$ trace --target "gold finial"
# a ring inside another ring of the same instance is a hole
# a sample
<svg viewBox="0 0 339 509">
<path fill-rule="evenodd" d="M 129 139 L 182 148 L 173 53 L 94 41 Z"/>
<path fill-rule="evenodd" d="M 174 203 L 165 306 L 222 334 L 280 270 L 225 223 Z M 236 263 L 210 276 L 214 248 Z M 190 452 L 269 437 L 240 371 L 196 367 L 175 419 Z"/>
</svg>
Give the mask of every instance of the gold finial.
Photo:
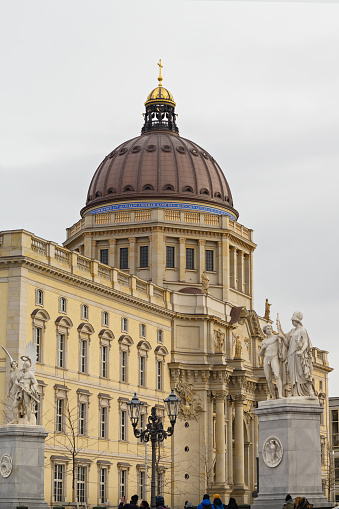
<svg viewBox="0 0 339 509">
<path fill-rule="evenodd" d="M 161 75 L 161 70 L 163 67 L 161 64 L 161 59 L 160 59 L 158 64 L 157 64 L 159 67 L 159 75 L 158 79 L 159 83 L 159 87 L 162 87 L 162 83 L 161 83 L 163 79 L 163 77 Z"/>
</svg>

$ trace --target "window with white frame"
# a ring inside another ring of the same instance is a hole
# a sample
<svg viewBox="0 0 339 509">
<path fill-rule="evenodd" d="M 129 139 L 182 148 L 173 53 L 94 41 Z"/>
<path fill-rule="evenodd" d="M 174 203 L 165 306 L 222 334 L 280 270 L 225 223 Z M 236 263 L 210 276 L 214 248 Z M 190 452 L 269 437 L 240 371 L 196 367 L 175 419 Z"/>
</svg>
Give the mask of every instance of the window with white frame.
<svg viewBox="0 0 339 509">
<path fill-rule="evenodd" d="M 37 380 L 38 384 L 38 386 L 37 391 L 39 396 L 39 400 L 38 402 L 34 402 L 33 409 L 37 425 L 42 425 L 42 420 L 43 410 L 42 412 L 43 407 L 44 391 L 44 387 L 46 387 L 46 384 L 41 380 Z"/>
<path fill-rule="evenodd" d="M 101 348 L 101 377 L 106 378 L 108 378 L 108 346 L 104 345 L 102 345 Z"/>
<path fill-rule="evenodd" d="M 122 332 L 128 332 L 128 319 L 124 317 L 121 320 L 121 328 Z"/>
<path fill-rule="evenodd" d="M 146 427 L 146 413 L 145 413 L 141 411 L 139 419 L 139 423 L 138 428 L 142 430 Z M 141 443 L 143 443 L 143 441 L 141 437 L 139 439 L 140 444 Z"/>
<path fill-rule="evenodd" d="M 57 367 L 64 368 L 65 368 L 65 334 L 58 334 L 58 339 L 57 358 Z"/>
<path fill-rule="evenodd" d="M 65 490 L 64 486 L 65 480 L 65 465 L 63 464 L 59 464 L 55 463 L 54 466 L 53 473 L 54 471 L 53 484 L 53 501 L 56 502 L 63 502 L 64 500 L 64 496 Z"/>
<path fill-rule="evenodd" d="M 99 400 L 99 438 L 104 439 L 109 439 L 109 418 L 110 402 L 111 398 L 108 394 L 101 393 L 100 392 L 98 396 Z"/>
<path fill-rule="evenodd" d="M 145 371 L 146 359 L 145 357 L 141 355 L 139 358 L 139 385 L 141 386 L 145 386 Z"/>
<path fill-rule="evenodd" d="M 120 381 L 123 382 L 127 382 L 127 360 L 128 352 L 124 350 L 123 349 L 120 353 L 120 357 L 121 361 L 120 366 Z"/>
<path fill-rule="evenodd" d="M 156 491 L 160 496 L 164 496 L 164 483 L 165 471 L 159 468 L 157 474 L 156 485 Z"/>
<path fill-rule="evenodd" d="M 138 471 L 138 493 L 139 499 L 143 500 L 145 497 L 145 471 L 140 469 Z"/>
<path fill-rule="evenodd" d="M 125 410 L 121 410 L 120 415 L 120 440 L 123 441 L 127 441 L 127 411 Z"/>
<path fill-rule="evenodd" d="M 102 314 L 102 324 L 103 326 L 107 326 L 108 328 L 109 324 L 109 313 L 107 311 L 103 311 Z"/>
<path fill-rule="evenodd" d="M 127 498 L 127 469 L 125 469 L 121 468 L 119 474 L 119 497 L 120 499 L 123 497 Z"/>
<path fill-rule="evenodd" d="M 67 299 L 64 297 L 60 297 L 59 300 L 59 312 L 64 313 L 68 312 L 67 311 Z"/>
<path fill-rule="evenodd" d="M 36 301 L 36 305 L 44 306 L 44 294 L 43 290 L 39 289 L 36 289 L 35 291 Z"/>
<path fill-rule="evenodd" d="M 86 466 L 78 465 L 77 468 L 77 501 L 82 503 L 86 502 L 87 474 L 87 468 Z"/>
<path fill-rule="evenodd" d="M 140 324 L 140 337 L 145 338 L 146 338 L 146 325 L 144 324 Z"/>
<path fill-rule="evenodd" d="M 64 430 L 64 399 L 59 397 L 56 401 L 56 419 L 55 426 L 56 432 L 63 432 Z"/>
<path fill-rule="evenodd" d="M 104 407 L 104 406 L 100 408 L 100 435 L 99 433 L 100 438 L 104 438 L 105 440 L 107 433 L 107 407 Z"/>
<path fill-rule="evenodd" d="M 164 340 L 163 339 L 163 330 L 159 329 L 157 331 L 157 342 L 162 344 Z"/>
<path fill-rule="evenodd" d="M 99 472 L 99 504 L 103 504 L 107 502 L 108 484 L 108 468 L 106 467 L 100 467 Z"/>
<path fill-rule="evenodd" d="M 89 309 L 87 305 L 83 304 L 81 306 L 81 319 L 83 319 L 88 320 L 89 316 Z"/>
<path fill-rule="evenodd" d="M 88 342 L 86 339 L 82 339 L 80 342 L 80 367 L 79 371 L 82 373 L 87 373 L 87 364 L 88 346 Z"/>
<path fill-rule="evenodd" d="M 35 327 L 34 330 L 34 342 L 36 349 L 36 360 L 37 362 L 41 362 L 42 356 L 42 341 L 43 331 L 42 327 Z"/>
<path fill-rule="evenodd" d="M 163 362 L 162 360 L 158 360 L 157 362 L 156 360 L 156 386 L 157 390 L 162 391 L 163 389 Z"/>
<path fill-rule="evenodd" d="M 83 402 L 79 402 L 79 422 L 78 431 L 80 436 L 84 436 L 86 435 L 87 413 L 87 404 Z"/>
</svg>

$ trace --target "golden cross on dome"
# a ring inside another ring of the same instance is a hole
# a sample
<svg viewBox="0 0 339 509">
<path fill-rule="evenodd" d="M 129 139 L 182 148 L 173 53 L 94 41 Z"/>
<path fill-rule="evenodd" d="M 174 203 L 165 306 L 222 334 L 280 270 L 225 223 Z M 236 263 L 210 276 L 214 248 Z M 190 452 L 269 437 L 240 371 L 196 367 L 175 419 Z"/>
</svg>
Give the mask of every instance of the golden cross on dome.
<svg viewBox="0 0 339 509">
<path fill-rule="evenodd" d="M 160 59 L 158 64 L 157 64 L 159 67 L 159 75 L 158 79 L 159 83 L 159 87 L 163 86 L 162 85 L 162 83 L 161 83 L 163 79 L 163 77 L 161 75 L 161 70 L 163 67 L 161 64 L 161 59 Z"/>
</svg>

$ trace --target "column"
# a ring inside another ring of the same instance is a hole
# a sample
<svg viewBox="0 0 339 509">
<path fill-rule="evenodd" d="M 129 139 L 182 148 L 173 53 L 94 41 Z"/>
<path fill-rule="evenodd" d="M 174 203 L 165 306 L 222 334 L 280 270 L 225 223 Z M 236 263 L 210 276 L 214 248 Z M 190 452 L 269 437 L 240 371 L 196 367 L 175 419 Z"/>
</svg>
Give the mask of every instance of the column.
<svg viewBox="0 0 339 509">
<path fill-rule="evenodd" d="M 88 233 L 84 235 L 84 251 L 83 253 L 85 257 L 91 258 L 91 235 Z"/>
<path fill-rule="evenodd" d="M 226 391 L 220 390 L 214 393 L 216 400 L 216 473 L 215 482 L 218 484 L 225 484 L 226 479 L 225 462 L 225 418 L 224 409 L 225 405 Z"/>
<path fill-rule="evenodd" d="M 251 297 L 251 309 L 252 309 L 253 291 L 253 250 L 251 250 L 250 255 L 250 291 L 249 293 Z"/>
<path fill-rule="evenodd" d="M 206 241 L 201 239 L 199 240 L 198 241 L 198 254 L 199 258 L 197 261 L 196 266 L 198 269 L 198 281 L 201 282 L 202 276 L 203 271 L 204 273 L 205 267 L 205 245 Z"/>
<path fill-rule="evenodd" d="M 232 428 L 232 403 L 227 401 L 227 415 L 226 417 L 228 421 L 227 432 L 227 482 L 229 485 L 233 484 L 233 451 Z"/>
<path fill-rule="evenodd" d="M 243 292 L 243 251 L 241 250 L 237 250 L 237 277 L 238 283 L 236 287 L 239 290 L 237 291 Z"/>
<path fill-rule="evenodd" d="M 163 255 L 164 247 L 164 242 L 163 227 L 157 226 L 152 228 L 152 238 L 151 261 L 151 266 L 152 282 L 157 285 L 163 286 L 164 272 L 164 253 Z"/>
<path fill-rule="evenodd" d="M 97 259 L 97 254 L 96 250 L 97 251 L 96 247 L 97 243 L 95 239 L 94 241 L 92 238 L 91 243 L 91 258 L 93 259 Z"/>
<path fill-rule="evenodd" d="M 250 295 L 250 259 L 248 254 L 245 254 L 244 257 L 244 293 L 247 293 L 245 294 Z"/>
<path fill-rule="evenodd" d="M 117 267 L 117 262 L 116 247 L 117 249 L 116 243 L 117 245 L 116 239 L 109 239 L 109 265 L 112 267 Z"/>
<path fill-rule="evenodd" d="M 243 421 L 244 413 L 243 411 L 244 395 L 239 395 L 235 396 L 235 438 L 234 436 L 235 444 L 235 449 L 234 472 L 234 483 L 236 486 L 236 488 L 241 488 L 245 486 L 244 479 L 244 425 Z"/>
<path fill-rule="evenodd" d="M 136 244 L 136 239 L 137 238 L 133 237 L 128 239 L 129 241 L 129 250 L 128 257 L 129 273 L 131 274 L 135 274 L 136 270 L 137 261 Z"/>
<path fill-rule="evenodd" d="M 179 240 L 179 281 L 183 281 L 184 282 L 186 278 L 185 274 L 186 262 L 186 255 L 185 244 L 186 240 L 184 237 L 180 237 Z"/>
<path fill-rule="evenodd" d="M 236 250 L 234 246 L 229 246 L 230 264 L 230 284 L 231 288 L 236 288 L 237 286 L 237 271 L 236 254 Z"/>
</svg>

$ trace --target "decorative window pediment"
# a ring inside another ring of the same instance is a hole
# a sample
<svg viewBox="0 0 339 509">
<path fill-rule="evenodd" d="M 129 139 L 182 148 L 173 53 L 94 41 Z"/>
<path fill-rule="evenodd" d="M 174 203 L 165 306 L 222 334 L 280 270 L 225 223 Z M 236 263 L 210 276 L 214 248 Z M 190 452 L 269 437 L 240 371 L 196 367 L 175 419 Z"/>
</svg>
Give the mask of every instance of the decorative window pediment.
<svg viewBox="0 0 339 509">
<path fill-rule="evenodd" d="M 134 343 L 133 339 L 129 335 L 125 334 L 120 336 L 118 341 L 120 345 L 124 345 L 128 347 L 133 345 Z"/>
</svg>

